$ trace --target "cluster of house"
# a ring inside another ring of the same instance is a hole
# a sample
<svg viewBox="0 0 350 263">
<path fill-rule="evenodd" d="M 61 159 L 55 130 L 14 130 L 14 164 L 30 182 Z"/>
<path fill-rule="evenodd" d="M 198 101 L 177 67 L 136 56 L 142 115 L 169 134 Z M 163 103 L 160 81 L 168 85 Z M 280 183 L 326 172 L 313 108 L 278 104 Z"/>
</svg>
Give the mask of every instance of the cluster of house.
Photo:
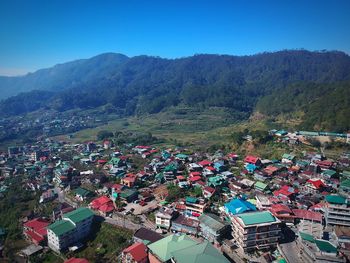
<svg viewBox="0 0 350 263">
<path fill-rule="evenodd" d="M 121 211 L 126 204 L 134 203 L 141 207 L 154 198 L 158 205 L 144 213 L 155 213 L 155 226 L 165 237 L 153 232 L 160 239 L 154 240 L 143 239 L 124 250 L 121 256 L 123 262 L 195 262 L 202 260 L 210 262 L 226 262 L 222 252 L 228 255 L 242 250 L 242 254 L 258 250 L 273 251 L 281 240 L 283 229 L 287 226 L 296 226 L 296 234 L 308 257 L 315 261 L 325 258 L 342 261 L 350 255 L 350 203 L 349 199 L 350 183 L 350 154 L 344 153 L 335 160 L 327 159 L 322 154 L 306 152 L 301 157 L 289 153 L 283 154 L 279 160 L 270 160 L 251 155 L 241 157 L 234 153 L 224 153 L 219 151 L 214 154 L 198 153 L 179 148 L 162 150 L 143 145 L 134 146 L 126 145 L 122 149 L 114 147 L 112 141 L 105 141 L 101 144 L 90 142 L 82 144 L 69 144 L 46 140 L 35 145 L 20 147 L 10 147 L 7 153 L 0 154 L 0 189 L 6 192 L 5 178 L 25 174 L 24 188 L 30 191 L 36 191 L 41 193 L 40 203 L 45 203 L 59 198 L 57 188 L 61 188 L 70 194 L 71 200 L 78 209 L 60 207 L 60 213 L 52 220 L 34 218 L 24 223 L 24 235 L 38 245 L 48 244 L 52 250 L 61 251 L 80 242 L 89 234 L 95 212 L 106 217 Z M 62 161 L 59 155 L 66 152 L 72 153 L 71 161 Z M 133 160 L 135 156 L 144 160 L 142 167 L 135 167 Z M 179 196 L 172 196 L 171 188 L 177 188 Z M 75 164 L 79 164 L 79 169 L 75 168 Z"/>
</svg>

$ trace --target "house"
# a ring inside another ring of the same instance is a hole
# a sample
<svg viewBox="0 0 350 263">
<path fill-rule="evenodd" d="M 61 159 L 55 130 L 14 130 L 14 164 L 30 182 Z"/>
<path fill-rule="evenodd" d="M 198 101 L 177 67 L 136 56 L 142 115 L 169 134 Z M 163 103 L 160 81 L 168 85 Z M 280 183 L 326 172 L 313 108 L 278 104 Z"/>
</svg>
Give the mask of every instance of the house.
<svg viewBox="0 0 350 263">
<path fill-rule="evenodd" d="M 43 203 L 51 201 L 55 199 L 58 195 L 54 189 L 48 189 L 47 191 L 43 192 L 41 196 L 40 197 L 39 203 Z"/>
<path fill-rule="evenodd" d="M 121 184 L 122 184 L 130 188 L 134 187 L 135 184 L 137 180 L 137 176 L 134 174 L 128 174 L 123 178 L 121 180 Z"/>
<path fill-rule="evenodd" d="M 198 234 L 199 223 L 198 221 L 180 214 L 179 216 L 172 220 L 171 225 L 171 230 L 174 232 L 178 232 L 187 234 L 196 235 Z"/>
<path fill-rule="evenodd" d="M 149 262 L 152 263 L 168 262 L 185 263 L 201 263 L 205 262 L 216 263 L 228 263 L 229 261 L 215 248 L 207 241 L 201 242 L 196 241 L 190 238 L 183 234 L 184 235 L 171 235 L 164 238 L 152 244 L 148 245 L 149 251 Z"/>
<path fill-rule="evenodd" d="M 113 202 L 109 197 L 105 196 L 101 196 L 93 200 L 89 205 L 89 207 L 100 212 L 102 215 L 106 216 L 110 214 L 114 211 L 115 207 Z"/>
<path fill-rule="evenodd" d="M 286 153 L 282 155 L 282 163 L 288 164 L 292 164 L 295 161 L 296 157 L 296 156 L 292 154 L 288 154 Z"/>
<path fill-rule="evenodd" d="M 205 209 L 207 205 L 205 201 L 194 197 L 186 197 L 185 202 L 185 209 L 184 213 L 186 216 L 193 217 L 198 217 L 202 214 L 203 214 Z"/>
<path fill-rule="evenodd" d="M 243 213 L 247 212 L 256 211 L 256 206 L 249 202 L 243 199 L 232 199 L 232 200 L 224 205 L 224 209 L 227 215 L 234 215 Z"/>
<path fill-rule="evenodd" d="M 134 242 L 138 242 L 143 243 L 147 245 L 157 241 L 163 238 L 163 236 L 152 230 L 147 229 L 147 228 L 142 227 L 135 231 L 133 238 Z"/>
<path fill-rule="evenodd" d="M 262 182 L 258 181 L 254 184 L 254 188 L 259 191 L 263 192 L 267 190 L 268 189 L 268 185 Z"/>
<path fill-rule="evenodd" d="M 207 186 L 203 188 L 203 195 L 205 198 L 209 198 L 213 196 L 215 194 L 216 190 L 214 188 Z"/>
<path fill-rule="evenodd" d="M 273 192 L 274 196 L 277 197 L 288 200 L 293 200 L 298 192 L 298 190 L 293 188 L 293 187 L 286 185 L 285 185 L 280 188 L 280 189 Z"/>
<path fill-rule="evenodd" d="M 124 263 L 148 263 L 148 258 L 147 247 L 142 243 L 134 243 L 134 244 L 124 249 L 121 254 L 121 262 Z"/>
<path fill-rule="evenodd" d="M 170 229 L 171 224 L 171 220 L 178 214 L 177 211 L 173 210 L 174 209 L 166 208 L 165 207 L 160 209 L 159 210 L 155 215 L 156 219 L 156 227 L 159 228 Z"/>
<path fill-rule="evenodd" d="M 239 214 L 232 217 L 232 234 L 238 246 L 246 252 L 256 250 L 274 248 L 277 246 L 280 233 L 280 221 L 268 211 L 258 211 L 260 212 L 255 212 Z"/>
<path fill-rule="evenodd" d="M 287 205 L 283 204 L 272 204 L 269 210 L 274 216 L 283 222 L 288 223 L 294 223 L 294 216 L 292 211 Z"/>
<path fill-rule="evenodd" d="M 47 235 L 47 231 L 46 227 L 51 223 L 47 220 L 42 218 L 38 218 L 28 221 L 23 224 L 23 234 L 33 243 L 37 245 L 44 245 L 46 242 Z"/>
<path fill-rule="evenodd" d="M 123 200 L 127 201 L 129 203 L 134 201 L 138 199 L 138 193 L 139 195 L 138 191 L 134 190 L 135 189 L 131 189 L 125 188 L 127 189 L 123 189 L 120 194 L 120 198 Z"/>
<path fill-rule="evenodd" d="M 215 243 L 220 243 L 222 240 L 230 230 L 230 224 L 227 223 L 223 221 L 217 216 L 213 214 L 209 213 L 203 213 L 198 219 L 200 223 L 199 225 L 200 227 L 200 232 L 201 236 L 202 236 L 210 242 Z"/>
<path fill-rule="evenodd" d="M 250 155 L 249 155 L 245 157 L 244 162 L 247 164 L 252 164 L 256 166 L 261 166 L 261 159 L 258 157 Z"/>
<path fill-rule="evenodd" d="M 75 195 L 75 198 L 80 201 L 82 202 L 86 200 L 89 197 L 93 195 L 94 194 L 90 191 L 84 188 L 78 187 L 80 188 L 78 188 L 73 191 Z"/>
<path fill-rule="evenodd" d="M 81 207 L 71 212 L 67 213 L 62 216 L 62 219 L 55 222 L 47 227 L 48 242 L 48 246 L 55 251 L 58 252 L 67 248 L 75 243 L 79 242 L 90 234 L 91 225 L 94 217 L 94 213 L 90 209 Z"/>
<path fill-rule="evenodd" d="M 315 178 L 311 179 L 309 179 L 302 188 L 303 192 L 307 193 L 316 194 L 322 192 L 326 186 L 323 180 Z"/>
<path fill-rule="evenodd" d="M 318 212 L 310 211 L 303 209 L 292 209 L 292 211 L 295 216 L 295 218 L 304 220 L 308 220 L 309 221 L 322 223 L 323 214 L 322 216 L 322 214 Z"/>
</svg>

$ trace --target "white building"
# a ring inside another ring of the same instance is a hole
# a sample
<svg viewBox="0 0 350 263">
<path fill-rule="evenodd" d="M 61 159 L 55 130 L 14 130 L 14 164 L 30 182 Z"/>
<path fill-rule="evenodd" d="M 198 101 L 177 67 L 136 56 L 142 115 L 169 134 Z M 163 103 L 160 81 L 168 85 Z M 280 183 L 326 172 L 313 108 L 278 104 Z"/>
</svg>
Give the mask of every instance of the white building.
<svg viewBox="0 0 350 263">
<path fill-rule="evenodd" d="M 76 243 L 80 241 L 84 238 L 89 235 L 94 215 L 90 209 L 81 207 L 71 212 L 64 214 L 62 220 L 59 220 L 52 224 L 47 227 L 48 245 L 50 248 L 57 252 L 63 250 Z"/>
</svg>

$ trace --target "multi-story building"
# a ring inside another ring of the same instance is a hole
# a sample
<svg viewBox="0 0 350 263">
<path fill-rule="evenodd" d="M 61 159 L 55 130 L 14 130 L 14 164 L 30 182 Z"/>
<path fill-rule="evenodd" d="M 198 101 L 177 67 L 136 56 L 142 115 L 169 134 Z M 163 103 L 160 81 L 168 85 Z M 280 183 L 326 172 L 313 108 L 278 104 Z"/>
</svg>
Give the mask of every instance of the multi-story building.
<svg viewBox="0 0 350 263">
<path fill-rule="evenodd" d="M 185 204 L 185 215 L 191 217 L 198 217 L 203 214 L 207 204 L 204 201 L 194 197 L 186 197 Z"/>
<path fill-rule="evenodd" d="M 342 196 L 338 195 L 329 195 L 325 197 L 326 202 L 325 211 L 325 217 L 327 225 L 337 226 L 345 226 L 349 227 L 350 225 L 350 203 L 348 199 Z"/>
<path fill-rule="evenodd" d="M 171 224 L 171 220 L 178 214 L 178 212 L 172 209 L 168 209 L 164 208 L 158 211 L 155 216 L 156 218 L 156 225 L 158 228 L 169 229 L 170 229 Z"/>
<path fill-rule="evenodd" d="M 89 235 L 94 215 L 90 209 L 81 207 L 71 212 L 64 214 L 61 220 L 59 220 L 52 224 L 47 227 L 48 241 L 48 246 L 53 250 L 58 252 L 67 248 L 71 245 L 80 241 Z"/>
<path fill-rule="evenodd" d="M 236 244 L 246 252 L 251 251 L 255 249 L 266 249 L 276 247 L 279 239 L 280 233 L 280 224 L 281 222 L 268 211 L 260 211 L 258 212 L 254 212 L 239 214 L 232 217 L 232 235 L 236 242 Z"/>
</svg>

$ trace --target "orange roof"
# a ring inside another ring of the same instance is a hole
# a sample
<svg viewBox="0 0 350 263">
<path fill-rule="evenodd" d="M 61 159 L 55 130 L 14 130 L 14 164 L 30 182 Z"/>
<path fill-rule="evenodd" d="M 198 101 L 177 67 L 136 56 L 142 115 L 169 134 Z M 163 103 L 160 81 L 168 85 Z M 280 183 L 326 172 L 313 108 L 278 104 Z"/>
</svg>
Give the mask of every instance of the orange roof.
<svg viewBox="0 0 350 263">
<path fill-rule="evenodd" d="M 148 255 L 147 252 L 147 247 L 142 243 L 136 243 L 132 245 L 123 250 L 123 253 L 127 253 L 131 255 L 136 262 L 140 262 L 145 259 L 146 259 Z"/>
</svg>

